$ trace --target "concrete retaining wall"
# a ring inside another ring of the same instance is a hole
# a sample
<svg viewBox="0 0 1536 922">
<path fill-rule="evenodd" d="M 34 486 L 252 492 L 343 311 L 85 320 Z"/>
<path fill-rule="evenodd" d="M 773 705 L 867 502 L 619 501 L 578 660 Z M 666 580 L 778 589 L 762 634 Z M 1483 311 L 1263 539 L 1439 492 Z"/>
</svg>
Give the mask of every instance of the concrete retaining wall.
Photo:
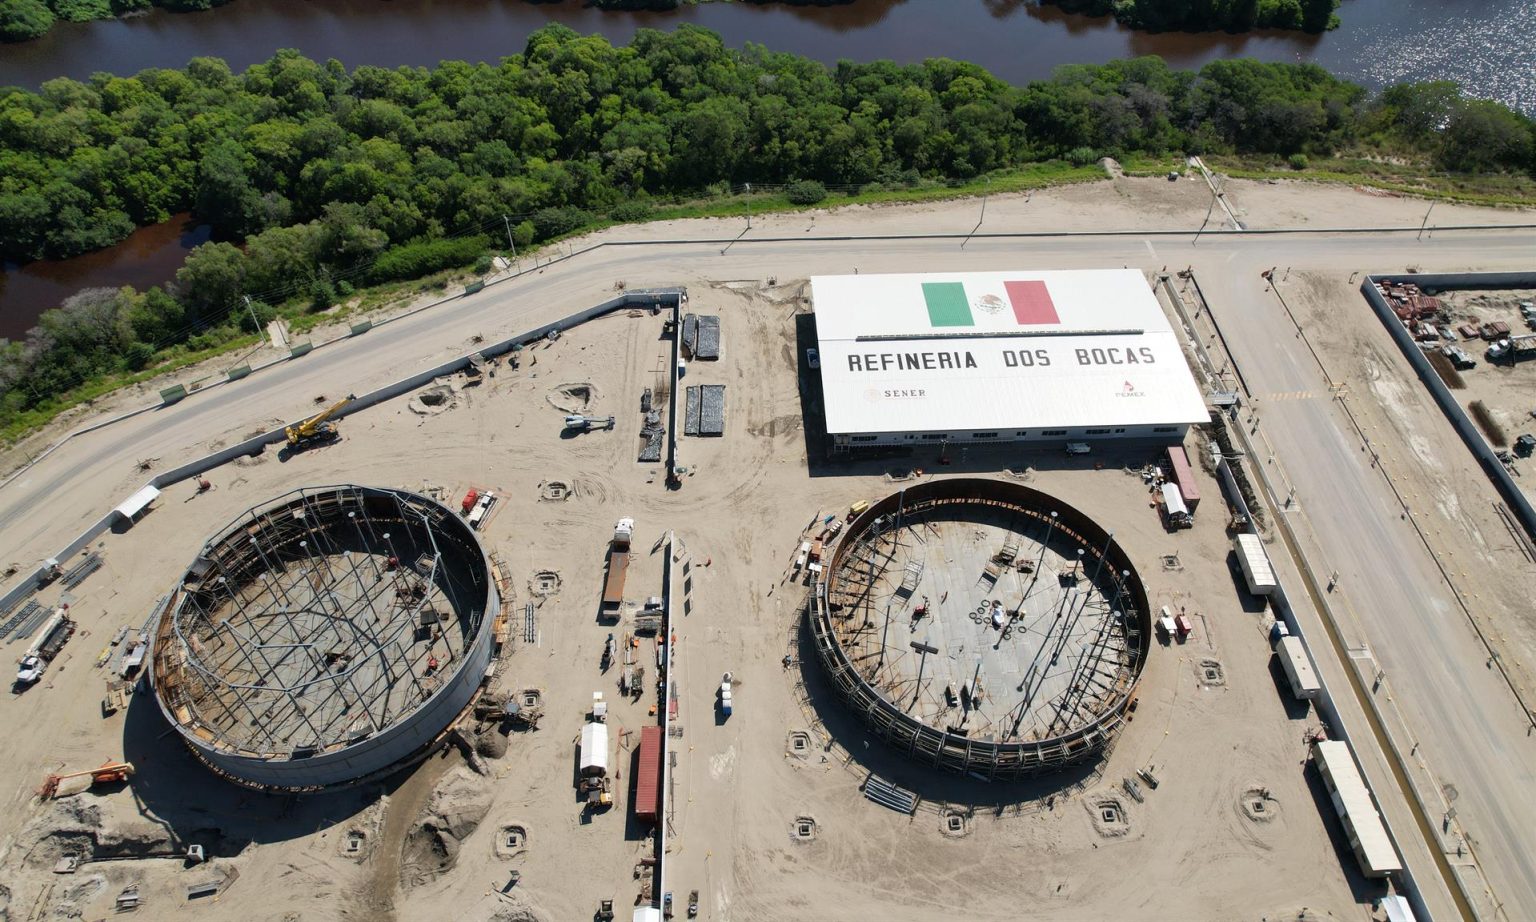
<svg viewBox="0 0 1536 922">
<path fill-rule="evenodd" d="M 1429 363 L 1425 355 L 1376 286 L 1379 280 L 1410 281 L 1425 289 L 1492 290 L 1514 288 L 1536 288 L 1536 272 L 1498 272 L 1494 273 L 1450 273 L 1380 276 L 1367 276 L 1360 289 L 1437 404 L 1532 539 L 1536 541 L 1536 510 L 1518 487 L 1474 422 L 1470 419 L 1448 387 Z"/>
<path fill-rule="evenodd" d="M 1330 738 L 1343 740 L 1353 746 L 1352 736 L 1338 708 L 1332 691 L 1319 671 L 1318 677 L 1321 690 L 1313 702 L 1329 729 Z M 1291 634 L 1301 639 L 1309 654 L 1315 656 L 1312 652 L 1313 644 L 1307 637 L 1290 604 L 1283 583 L 1276 574 L 1276 586 L 1269 598 L 1278 620 L 1283 622 Z M 1218 469 L 1224 490 L 1230 502 L 1246 516 L 1250 523 L 1244 531 L 1257 535 L 1257 531 L 1252 525 L 1253 515 L 1238 486 L 1229 461 L 1223 456 Z M 1417 919 L 1427 922 L 1433 921 L 1410 866 L 1404 860 L 1402 869 L 1397 876 Z M 1381 815 L 1382 823 L 1400 856 L 1403 850 L 1397 845 L 1397 836 L 1386 816 Z M 1235 429 L 1246 445 L 1246 438 L 1239 425 Z M 1247 457 L 1256 457 L 1249 447 Z M 1344 663 L 1345 669 L 1351 668 L 1349 663 Z M 1265 476 L 1261 468 L 1260 475 Z"/>
</svg>

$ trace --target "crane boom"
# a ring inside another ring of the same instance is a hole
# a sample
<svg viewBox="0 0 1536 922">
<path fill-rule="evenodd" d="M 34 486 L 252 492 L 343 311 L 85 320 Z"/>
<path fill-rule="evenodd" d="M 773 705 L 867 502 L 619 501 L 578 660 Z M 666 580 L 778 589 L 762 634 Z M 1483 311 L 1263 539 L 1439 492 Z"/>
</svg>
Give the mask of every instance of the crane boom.
<svg viewBox="0 0 1536 922">
<path fill-rule="evenodd" d="M 317 441 L 328 441 L 335 438 L 337 433 L 335 425 L 327 422 L 332 416 L 356 398 L 350 393 L 347 397 L 315 415 L 296 424 L 287 426 L 285 430 L 288 446 L 295 449 L 302 448 Z"/>
</svg>

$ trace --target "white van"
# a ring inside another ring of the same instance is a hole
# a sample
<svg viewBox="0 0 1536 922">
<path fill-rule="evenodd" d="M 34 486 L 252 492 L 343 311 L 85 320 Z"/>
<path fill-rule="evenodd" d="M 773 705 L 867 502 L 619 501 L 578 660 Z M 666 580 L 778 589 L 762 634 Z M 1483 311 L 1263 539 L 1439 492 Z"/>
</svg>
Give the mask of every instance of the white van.
<svg viewBox="0 0 1536 922">
<path fill-rule="evenodd" d="M 1089 444 L 1084 442 L 1068 442 L 1065 447 L 1068 455 L 1085 455 L 1091 453 L 1091 448 Z"/>
</svg>

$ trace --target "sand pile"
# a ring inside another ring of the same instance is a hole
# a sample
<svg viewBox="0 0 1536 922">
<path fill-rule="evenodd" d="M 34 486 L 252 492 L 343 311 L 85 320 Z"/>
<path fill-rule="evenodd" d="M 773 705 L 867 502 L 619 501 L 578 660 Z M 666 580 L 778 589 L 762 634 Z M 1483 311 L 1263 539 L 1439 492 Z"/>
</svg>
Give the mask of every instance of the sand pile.
<svg viewBox="0 0 1536 922">
<path fill-rule="evenodd" d="M 505 903 L 489 915 L 486 922 L 547 922 L 547 917 L 518 893 L 514 892 L 502 897 Z"/>
<path fill-rule="evenodd" d="M 546 398 L 553 407 L 567 413 L 583 414 L 597 400 L 597 390 L 590 382 L 579 382 L 559 385 L 552 389 Z"/>
<path fill-rule="evenodd" d="M 463 842 L 473 833 L 490 809 L 493 796 L 484 783 L 466 768 L 458 767 L 447 774 L 414 822 L 403 846 L 400 869 L 400 885 L 403 891 L 428 883 L 455 866 Z"/>
</svg>

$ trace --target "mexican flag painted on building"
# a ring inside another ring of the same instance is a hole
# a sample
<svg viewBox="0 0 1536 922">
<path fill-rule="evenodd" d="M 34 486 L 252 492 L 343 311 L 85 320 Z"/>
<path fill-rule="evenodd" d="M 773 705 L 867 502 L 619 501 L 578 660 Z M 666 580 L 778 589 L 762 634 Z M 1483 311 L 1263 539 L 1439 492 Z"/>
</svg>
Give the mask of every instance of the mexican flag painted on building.
<svg viewBox="0 0 1536 922">
<path fill-rule="evenodd" d="M 931 325 L 935 327 L 969 327 L 976 326 L 973 309 L 994 315 L 1010 308 L 1018 325 L 1057 325 L 1061 322 L 1045 282 L 1036 280 L 1004 281 L 1007 303 L 993 294 L 981 295 L 974 302 L 969 298 L 963 282 L 923 282 L 922 288 Z"/>
</svg>

